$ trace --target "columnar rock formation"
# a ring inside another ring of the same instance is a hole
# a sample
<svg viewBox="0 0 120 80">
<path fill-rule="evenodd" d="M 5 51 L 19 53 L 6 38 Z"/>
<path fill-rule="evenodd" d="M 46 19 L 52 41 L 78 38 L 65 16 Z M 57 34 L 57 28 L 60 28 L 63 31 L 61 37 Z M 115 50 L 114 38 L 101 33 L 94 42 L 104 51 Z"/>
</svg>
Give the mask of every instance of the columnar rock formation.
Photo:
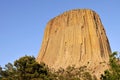
<svg viewBox="0 0 120 80">
<path fill-rule="evenodd" d="M 47 64 L 50 68 L 54 68 L 56 70 L 61 67 L 64 68 L 71 65 L 75 65 L 75 67 L 86 66 L 96 74 L 94 75 L 98 75 L 98 76 L 107 68 L 108 68 L 107 64 L 109 59 L 109 55 L 111 52 L 108 40 L 106 36 L 105 30 L 103 26 L 99 17 L 94 11 L 86 9 L 78 9 L 74 10 L 68 11 L 56 17 L 49 21 L 46 27 L 42 44 L 41 49 L 37 58 L 37 62 L 43 62 Z"/>
</svg>

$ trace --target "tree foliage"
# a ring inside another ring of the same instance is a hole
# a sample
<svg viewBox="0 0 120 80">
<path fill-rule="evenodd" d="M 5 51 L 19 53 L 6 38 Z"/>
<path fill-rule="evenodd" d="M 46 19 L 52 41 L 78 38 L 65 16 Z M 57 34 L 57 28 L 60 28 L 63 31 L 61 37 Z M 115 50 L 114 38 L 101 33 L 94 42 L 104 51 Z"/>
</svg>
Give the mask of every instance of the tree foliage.
<svg viewBox="0 0 120 80">
<path fill-rule="evenodd" d="M 109 66 L 110 64 L 110 69 L 103 72 L 105 73 L 101 75 L 101 80 L 120 80 L 120 62 L 119 58 L 116 58 L 116 55 L 119 53 L 116 52 L 112 52 L 114 53 L 110 55 Z"/>
<path fill-rule="evenodd" d="M 11 80 L 47 80 L 48 79 L 48 75 L 49 73 L 47 67 L 44 63 L 39 64 L 36 62 L 34 57 L 32 56 L 25 56 L 23 57 L 22 57 L 14 62 L 14 65 L 13 65 L 10 63 L 6 64 L 4 70 L 2 70 L 0 74 L 2 78 L 2 79 Z"/>
<path fill-rule="evenodd" d="M 28 56 L 27 56 L 20 58 L 20 59 L 15 61 L 14 64 L 15 68 L 16 67 L 18 73 L 19 71 L 18 75 L 20 80 L 29 80 L 35 78 L 42 77 L 40 76 L 45 77 L 43 76 L 47 75 L 47 67 L 46 69 L 45 64 L 41 63 L 42 64 L 39 64 L 36 62 L 34 57 Z"/>
<path fill-rule="evenodd" d="M 56 80 L 96 80 L 96 76 L 91 75 L 89 72 L 89 70 L 87 70 L 87 66 L 82 66 L 79 68 L 75 68 L 74 64 L 73 66 L 69 66 L 65 69 L 61 68 L 56 72 L 54 72 L 58 75 L 58 79 Z"/>
</svg>

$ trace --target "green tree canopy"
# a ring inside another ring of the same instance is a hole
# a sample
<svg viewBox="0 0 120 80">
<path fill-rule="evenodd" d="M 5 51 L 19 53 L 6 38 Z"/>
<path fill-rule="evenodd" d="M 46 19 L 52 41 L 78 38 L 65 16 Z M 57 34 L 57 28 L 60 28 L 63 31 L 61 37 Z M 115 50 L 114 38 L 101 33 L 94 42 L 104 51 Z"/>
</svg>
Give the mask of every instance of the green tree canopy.
<svg viewBox="0 0 120 80">
<path fill-rule="evenodd" d="M 104 74 L 101 75 L 101 80 L 120 80 L 120 63 L 119 56 L 117 59 L 116 56 L 118 53 L 116 52 L 112 52 L 114 53 L 110 55 L 109 66 L 110 64 L 110 69 L 105 71 Z"/>
<path fill-rule="evenodd" d="M 25 56 L 23 57 L 22 57 L 14 62 L 14 65 L 13 65 L 10 63 L 6 64 L 5 66 L 5 70 L 3 70 L 0 68 L 1 69 L 1 73 L 0 74 L 3 79 L 10 80 L 44 80 L 48 79 L 48 72 L 49 74 L 47 66 L 43 63 L 39 64 L 35 61 L 35 57 L 31 56 Z"/>
</svg>

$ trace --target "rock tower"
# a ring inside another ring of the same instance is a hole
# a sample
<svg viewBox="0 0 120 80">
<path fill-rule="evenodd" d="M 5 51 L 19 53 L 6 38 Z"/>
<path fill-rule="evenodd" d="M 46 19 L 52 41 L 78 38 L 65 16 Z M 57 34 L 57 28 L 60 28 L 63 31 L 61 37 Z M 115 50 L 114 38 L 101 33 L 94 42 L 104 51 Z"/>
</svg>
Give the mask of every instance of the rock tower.
<svg viewBox="0 0 120 80">
<path fill-rule="evenodd" d="M 92 71 L 94 71 L 94 73 L 96 76 L 100 76 L 101 72 L 102 74 L 104 70 L 108 68 L 109 55 L 111 52 L 109 42 L 106 35 L 105 30 L 98 15 L 98 14 L 91 10 L 87 9 L 75 9 L 77 10 L 72 10 L 65 12 L 49 21 L 46 27 L 42 44 L 41 49 L 37 58 L 36 61 L 40 63 L 41 62 L 43 62 L 47 64 L 50 68 L 54 68 L 56 70 L 61 67 L 64 68 L 65 68 L 68 66 L 75 65 L 75 67 L 86 66 Z"/>
</svg>

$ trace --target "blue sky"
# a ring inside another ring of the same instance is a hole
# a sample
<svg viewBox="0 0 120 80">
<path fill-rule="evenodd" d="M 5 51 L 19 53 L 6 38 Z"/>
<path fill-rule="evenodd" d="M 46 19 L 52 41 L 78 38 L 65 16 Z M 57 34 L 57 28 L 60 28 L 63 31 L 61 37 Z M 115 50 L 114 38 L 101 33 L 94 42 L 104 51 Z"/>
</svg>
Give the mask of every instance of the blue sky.
<svg viewBox="0 0 120 80">
<path fill-rule="evenodd" d="M 120 0 L 76 0 L 32 0 L 0 0 L 0 65 L 3 66 L 9 62 L 12 62 L 21 57 L 25 55 L 32 55 L 36 57 L 38 54 L 41 45 L 45 27 L 48 21 L 52 18 L 66 11 L 73 9 L 82 8 L 86 8 L 91 9 L 95 11 L 99 14 L 103 24 L 106 30 L 107 35 L 111 46 L 112 51 L 120 51 L 120 26 L 119 28 L 120 22 Z"/>
</svg>

